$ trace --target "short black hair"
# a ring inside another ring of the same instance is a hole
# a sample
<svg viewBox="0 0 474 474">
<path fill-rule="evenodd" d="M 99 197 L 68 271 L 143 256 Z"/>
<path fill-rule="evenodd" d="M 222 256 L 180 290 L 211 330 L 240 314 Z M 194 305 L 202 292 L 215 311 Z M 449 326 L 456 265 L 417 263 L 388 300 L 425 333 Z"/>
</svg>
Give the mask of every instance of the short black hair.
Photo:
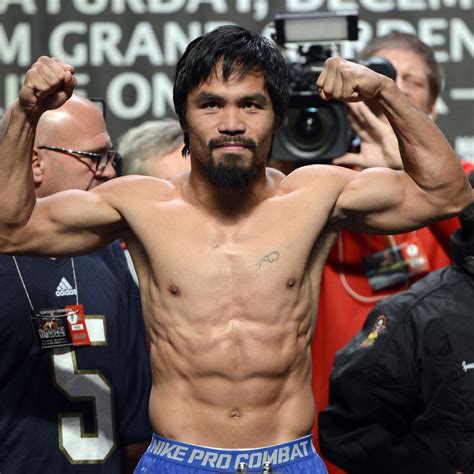
<svg viewBox="0 0 474 474">
<path fill-rule="evenodd" d="M 254 34 L 240 26 L 232 25 L 224 25 L 196 39 L 189 44 L 176 66 L 173 94 L 174 107 L 182 127 L 186 126 L 186 101 L 188 93 L 208 79 L 215 70 L 217 64 L 222 60 L 222 73 L 224 81 L 228 80 L 231 75 L 236 74 L 241 77 L 254 72 L 263 72 L 266 87 L 271 100 L 276 119 L 276 128 L 282 125 L 288 108 L 289 94 L 287 77 L 288 73 L 286 63 L 276 44 L 267 38 Z M 182 154 L 189 153 L 188 138 L 185 133 L 185 147 Z"/>
</svg>

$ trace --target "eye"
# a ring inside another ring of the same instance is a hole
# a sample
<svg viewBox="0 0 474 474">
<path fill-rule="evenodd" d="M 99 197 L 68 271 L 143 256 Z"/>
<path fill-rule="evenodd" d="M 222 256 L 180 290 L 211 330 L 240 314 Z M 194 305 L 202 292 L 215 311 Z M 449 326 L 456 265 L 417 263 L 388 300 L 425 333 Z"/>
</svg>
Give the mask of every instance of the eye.
<svg viewBox="0 0 474 474">
<path fill-rule="evenodd" d="M 261 107 L 260 105 L 255 102 L 248 101 L 243 104 L 243 108 L 245 109 L 249 109 L 251 110 L 256 109 L 260 109 Z"/>
<path fill-rule="evenodd" d="M 216 101 L 209 101 L 201 104 L 201 108 L 210 110 L 214 110 L 218 109 L 219 105 Z"/>
</svg>

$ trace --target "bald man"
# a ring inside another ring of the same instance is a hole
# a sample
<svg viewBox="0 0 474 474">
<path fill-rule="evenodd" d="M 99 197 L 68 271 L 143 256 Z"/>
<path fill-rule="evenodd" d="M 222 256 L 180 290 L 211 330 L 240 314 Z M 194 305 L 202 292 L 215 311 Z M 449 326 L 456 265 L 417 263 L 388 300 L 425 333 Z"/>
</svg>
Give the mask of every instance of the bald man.
<svg viewBox="0 0 474 474">
<path fill-rule="evenodd" d="M 73 258 L 55 258 L 0 255 L 0 347 L 1 355 L 0 374 L 0 472 L 15 474 L 48 472 L 105 474 L 131 472 L 151 435 L 147 411 L 150 377 L 148 357 L 144 343 L 145 336 L 137 288 L 130 277 L 120 244 L 116 242 L 97 252 Z M 118 157 L 111 149 L 111 142 L 100 110 L 89 100 L 73 95 L 69 101 L 57 110 L 45 113 L 39 121 L 34 144 L 31 168 L 37 197 L 53 200 L 56 192 L 71 189 L 89 190 L 115 177 L 114 162 Z M 66 311 L 71 305 L 76 312 L 73 316 L 66 316 Z M 88 331 L 75 331 L 82 324 Z M 71 346 L 71 340 L 81 343 Z"/>
</svg>

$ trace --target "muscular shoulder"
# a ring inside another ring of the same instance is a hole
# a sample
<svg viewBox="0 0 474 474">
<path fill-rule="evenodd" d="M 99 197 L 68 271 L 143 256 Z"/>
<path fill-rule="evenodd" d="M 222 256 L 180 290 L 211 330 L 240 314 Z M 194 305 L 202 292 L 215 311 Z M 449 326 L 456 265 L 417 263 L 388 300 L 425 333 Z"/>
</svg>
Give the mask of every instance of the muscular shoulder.
<svg viewBox="0 0 474 474">
<path fill-rule="evenodd" d="M 124 199 L 129 199 L 138 194 L 139 196 L 143 195 L 152 194 L 158 199 L 172 199 L 176 193 L 176 187 L 169 181 L 153 177 L 134 175 L 117 178 L 106 182 L 95 188 L 92 191 L 104 196 L 111 195 Z"/>
<path fill-rule="evenodd" d="M 302 191 L 308 190 L 312 193 L 319 189 L 321 193 L 325 195 L 329 199 L 331 195 L 336 198 L 349 181 L 353 178 L 356 173 L 349 169 L 343 167 L 332 165 L 318 165 L 305 166 L 298 168 L 281 181 L 280 186 L 280 192 L 283 194 L 301 190 Z"/>
</svg>

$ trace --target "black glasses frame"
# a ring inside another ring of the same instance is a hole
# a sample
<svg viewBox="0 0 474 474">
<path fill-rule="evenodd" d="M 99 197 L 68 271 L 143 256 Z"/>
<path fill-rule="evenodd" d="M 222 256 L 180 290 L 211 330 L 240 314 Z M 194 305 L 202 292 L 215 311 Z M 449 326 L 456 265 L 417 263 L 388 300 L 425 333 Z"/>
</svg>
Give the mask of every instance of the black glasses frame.
<svg viewBox="0 0 474 474">
<path fill-rule="evenodd" d="M 121 156 L 115 149 L 111 149 L 104 153 L 99 153 L 77 150 L 49 145 L 44 145 L 37 147 L 40 149 L 45 149 L 71 155 L 76 155 L 88 158 L 94 159 L 96 162 L 96 171 L 103 171 L 111 161 L 115 169 L 120 168 Z"/>
</svg>

